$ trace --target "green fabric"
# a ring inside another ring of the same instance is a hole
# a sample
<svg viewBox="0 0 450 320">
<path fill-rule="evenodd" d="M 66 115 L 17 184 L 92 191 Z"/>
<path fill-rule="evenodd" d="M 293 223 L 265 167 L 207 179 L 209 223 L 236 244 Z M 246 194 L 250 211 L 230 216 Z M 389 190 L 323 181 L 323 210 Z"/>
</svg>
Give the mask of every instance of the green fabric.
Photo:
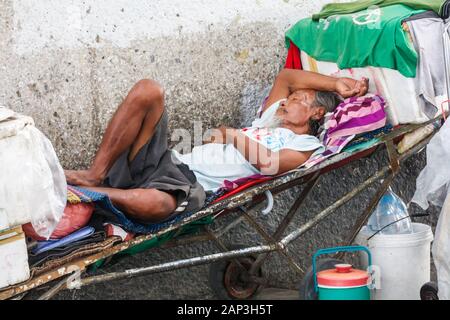
<svg viewBox="0 0 450 320">
<path fill-rule="evenodd" d="M 213 222 L 213 218 L 210 216 L 197 220 L 180 228 L 180 230 L 174 230 L 157 237 L 152 238 L 118 253 L 114 255 L 112 261 L 111 259 L 111 264 L 117 263 L 119 261 L 123 258 L 129 256 L 151 249 L 151 248 L 160 246 L 166 242 L 172 239 L 176 236 L 180 236 L 193 233 L 197 231 L 201 226 L 210 224 Z M 89 272 L 95 272 L 100 268 L 104 266 L 106 259 L 101 259 L 89 267 Z"/>
<path fill-rule="evenodd" d="M 349 153 L 353 153 L 364 149 L 367 149 L 376 144 L 379 140 L 380 139 L 374 138 L 373 139 L 360 143 L 344 148 L 344 151 Z"/>
<path fill-rule="evenodd" d="M 309 18 L 300 20 L 286 32 L 286 45 L 289 46 L 289 41 L 293 42 L 298 48 L 317 60 L 335 62 L 341 69 L 370 66 L 383 67 L 397 70 L 406 77 L 416 77 L 417 54 L 413 45 L 402 28 L 401 21 L 409 16 L 424 12 L 423 10 L 415 10 L 403 5 L 394 5 L 381 8 L 376 12 L 364 9 L 355 16 L 350 14 L 346 15 L 335 16 L 329 19 L 322 19 L 317 22 Z"/>
<path fill-rule="evenodd" d="M 317 20 L 326 18 L 332 15 L 341 14 L 345 14 L 357 12 L 368 8 L 375 5 L 381 7 L 397 4 L 403 4 L 412 8 L 415 9 L 432 10 L 439 14 L 442 5 L 444 1 L 442 0 L 409 0 L 405 1 L 397 0 L 362 0 L 346 3 L 332 3 L 326 4 L 318 14 L 314 14 L 312 17 L 313 20 L 318 21 Z"/>
</svg>

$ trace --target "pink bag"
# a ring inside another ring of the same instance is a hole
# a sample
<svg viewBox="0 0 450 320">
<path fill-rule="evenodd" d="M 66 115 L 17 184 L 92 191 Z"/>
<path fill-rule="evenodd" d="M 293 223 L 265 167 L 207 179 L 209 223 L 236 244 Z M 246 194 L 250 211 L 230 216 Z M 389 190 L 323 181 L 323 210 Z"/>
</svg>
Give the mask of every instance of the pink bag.
<svg viewBox="0 0 450 320">
<path fill-rule="evenodd" d="M 67 204 L 62 217 L 52 234 L 51 233 L 50 239 L 59 239 L 64 237 L 70 234 L 87 225 L 91 217 L 94 210 L 94 204 L 90 203 L 80 203 L 76 204 Z M 39 241 L 46 240 L 46 239 L 38 235 L 35 231 L 31 223 L 29 223 L 22 226 L 25 234 L 35 240 Z"/>
</svg>

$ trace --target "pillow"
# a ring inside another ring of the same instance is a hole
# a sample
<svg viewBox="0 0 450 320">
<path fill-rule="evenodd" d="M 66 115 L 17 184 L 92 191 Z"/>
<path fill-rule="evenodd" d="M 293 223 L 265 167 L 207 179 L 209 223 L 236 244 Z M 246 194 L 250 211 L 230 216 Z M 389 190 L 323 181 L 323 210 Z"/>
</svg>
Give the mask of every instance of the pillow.
<svg viewBox="0 0 450 320">
<path fill-rule="evenodd" d="M 74 232 L 87 225 L 93 213 L 95 205 L 91 203 L 79 203 L 77 204 L 67 204 L 62 217 L 52 234 L 51 233 L 50 239 L 54 240 L 62 238 Z M 29 223 L 22 226 L 25 234 L 35 240 L 40 241 L 46 240 L 46 239 L 38 235 L 35 231 L 31 223 Z"/>
</svg>

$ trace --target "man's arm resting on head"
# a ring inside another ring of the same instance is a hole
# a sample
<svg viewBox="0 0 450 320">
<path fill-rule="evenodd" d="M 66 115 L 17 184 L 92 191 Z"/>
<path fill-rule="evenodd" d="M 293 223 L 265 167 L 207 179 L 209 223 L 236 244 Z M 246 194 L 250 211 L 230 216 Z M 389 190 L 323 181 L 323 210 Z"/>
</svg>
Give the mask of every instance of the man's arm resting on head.
<svg viewBox="0 0 450 320">
<path fill-rule="evenodd" d="M 236 149 L 244 156 L 247 161 L 265 175 L 278 175 L 298 167 L 308 160 L 312 153 L 312 151 L 302 152 L 289 149 L 283 149 L 277 152 L 274 152 L 268 149 L 261 144 L 251 139 L 237 129 L 223 128 L 218 129 L 222 131 L 224 139 L 224 143 L 228 143 L 233 144 Z"/>
<path fill-rule="evenodd" d="M 355 95 L 360 96 L 367 93 L 368 85 L 368 79 L 356 80 L 343 77 L 339 78 L 325 75 L 319 73 L 302 70 L 290 69 L 284 69 L 279 72 L 276 78 L 265 105 L 264 110 L 269 106 L 281 99 L 287 98 L 291 93 L 301 89 L 312 89 L 318 91 L 325 91 L 336 92 L 345 98 L 350 97 Z"/>
<path fill-rule="evenodd" d="M 323 75 L 318 73 L 301 70 L 291 69 L 283 69 L 278 74 L 275 80 L 265 105 L 266 108 L 279 100 L 286 98 L 293 92 L 300 89 L 312 89 L 322 91 L 336 91 L 336 82 L 338 78 Z"/>
</svg>

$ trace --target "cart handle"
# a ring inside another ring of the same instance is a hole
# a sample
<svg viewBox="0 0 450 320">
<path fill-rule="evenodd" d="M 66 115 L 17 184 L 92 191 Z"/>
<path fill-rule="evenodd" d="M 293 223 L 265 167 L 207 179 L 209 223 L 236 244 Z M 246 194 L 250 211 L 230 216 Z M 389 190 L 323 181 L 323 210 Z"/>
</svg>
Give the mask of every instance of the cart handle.
<svg viewBox="0 0 450 320">
<path fill-rule="evenodd" d="M 336 247 L 321 249 L 316 252 L 313 256 L 313 268 L 314 286 L 315 292 L 318 292 L 318 288 L 316 270 L 316 258 L 320 255 L 336 253 L 341 252 L 347 252 L 364 251 L 366 252 L 368 256 L 368 260 L 369 272 L 372 265 L 372 261 L 371 254 L 368 248 L 364 246 L 343 246 L 339 247 Z"/>
</svg>

